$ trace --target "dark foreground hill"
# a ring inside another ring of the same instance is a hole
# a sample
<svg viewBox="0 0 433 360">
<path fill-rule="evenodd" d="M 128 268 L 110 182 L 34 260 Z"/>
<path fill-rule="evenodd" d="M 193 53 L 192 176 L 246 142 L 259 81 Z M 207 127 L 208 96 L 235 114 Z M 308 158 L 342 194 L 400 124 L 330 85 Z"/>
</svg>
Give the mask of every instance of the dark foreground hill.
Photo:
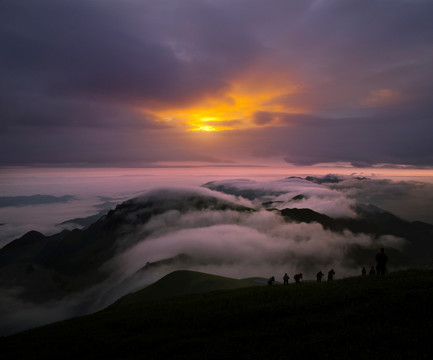
<svg viewBox="0 0 433 360">
<path fill-rule="evenodd" d="M 1 354 L 6 358 L 33 359 L 75 358 L 116 359 L 351 359 L 429 359 L 433 354 L 431 339 L 433 328 L 433 271 L 404 271 L 381 277 L 357 277 L 325 283 L 306 282 L 298 285 L 263 287 L 254 287 L 205 293 L 160 300 L 137 302 L 111 308 L 92 315 L 61 322 L 0 339 Z"/>
<path fill-rule="evenodd" d="M 112 307 L 122 306 L 139 303 L 144 301 L 160 299 L 190 294 L 194 294 L 208 292 L 218 290 L 237 289 L 246 287 L 257 286 L 266 284 L 266 279 L 253 278 L 243 279 L 240 280 L 209 274 L 194 271 L 182 270 L 178 270 L 167 275 L 158 281 L 138 291 L 124 296 L 117 301 Z"/>
</svg>

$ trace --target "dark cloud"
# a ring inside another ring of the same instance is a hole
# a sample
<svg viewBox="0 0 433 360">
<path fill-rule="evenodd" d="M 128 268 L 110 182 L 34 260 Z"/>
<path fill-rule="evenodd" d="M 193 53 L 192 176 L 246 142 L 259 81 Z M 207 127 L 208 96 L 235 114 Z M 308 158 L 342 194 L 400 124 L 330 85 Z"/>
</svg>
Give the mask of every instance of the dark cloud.
<svg viewBox="0 0 433 360">
<path fill-rule="evenodd" d="M 384 163 L 433 166 L 431 142 L 433 83 L 431 44 L 433 40 L 433 3 L 429 1 L 383 0 L 372 2 L 357 0 L 343 1 L 225 1 L 83 1 L 19 1 L 5 0 L 0 3 L 0 68 L 1 164 L 68 163 L 116 164 L 120 162 L 221 159 L 220 143 L 199 156 L 189 141 L 188 135 L 170 127 L 169 119 L 153 115 L 152 111 L 190 106 L 210 98 L 227 99 L 233 86 L 246 77 L 270 78 L 295 85 L 295 89 L 274 97 L 265 104 L 279 108 L 299 108 L 304 110 L 302 117 L 257 109 L 250 121 L 260 129 L 226 134 L 232 156 L 245 150 L 245 146 L 253 148 L 249 153 L 255 156 L 277 155 L 292 163 L 305 165 L 322 162 L 347 161 L 357 166 Z"/>
<path fill-rule="evenodd" d="M 0 137 L 2 147 L 4 151 L 0 152 L 0 163 L 10 165 L 25 165 L 29 163 L 40 165 L 47 165 L 60 166 L 70 165 L 87 167 L 92 166 L 105 166 L 134 167 L 148 164 L 154 161 L 168 161 L 172 160 L 185 161 L 193 160 L 213 163 L 220 162 L 219 158 L 203 153 L 199 153 L 194 150 L 177 144 L 176 134 L 161 135 L 159 130 L 129 128 L 123 129 L 114 128 L 101 130 L 97 128 L 83 130 L 82 128 L 66 129 L 60 127 L 36 134 L 26 129 L 18 129 L 9 134 Z M 18 144 L 16 138 L 21 139 Z"/>
<path fill-rule="evenodd" d="M 265 125 L 270 123 L 274 121 L 274 114 L 271 113 L 266 111 L 257 111 L 259 112 L 255 112 L 253 116 L 253 122 L 258 125 Z"/>
<path fill-rule="evenodd" d="M 433 165 L 433 145 L 428 139 L 429 135 L 433 130 L 433 123 L 427 121 L 428 117 L 415 118 L 407 114 L 385 116 L 381 118 L 374 116 L 366 118 L 346 118 L 336 119 L 287 114 L 284 121 L 289 125 L 262 128 L 245 131 L 241 134 L 234 132 L 227 140 L 228 144 L 235 139 L 242 144 L 244 148 L 249 148 L 254 156 L 283 156 L 287 162 L 299 165 L 310 165 L 319 163 L 338 162 L 348 162 L 358 167 L 364 167 L 376 164 L 410 164 L 421 167 Z"/>
<path fill-rule="evenodd" d="M 84 99 L 52 98 L 37 94 L 22 94 L 14 97 L 10 96 L 5 96 L 4 101 L 0 104 L 4 105 L 0 111 L 0 115 L 4 118 L 4 122 L 0 126 L 3 130 L 12 129 L 17 129 L 46 130 L 62 128 L 97 128 L 101 129 L 114 128 L 133 128 L 138 129 L 151 128 L 155 129 L 171 127 L 168 123 L 159 118 L 155 115 L 117 104 L 107 104 L 95 102 Z"/>
<path fill-rule="evenodd" d="M 107 98 L 113 101 L 129 101 L 154 105 L 188 102 L 204 95 L 218 93 L 227 87 L 225 76 L 247 62 L 254 49 L 254 44 L 230 23 L 223 24 L 224 18 L 218 11 L 198 1 L 186 11 L 174 2 L 171 7 L 159 6 L 152 2 L 132 2 L 126 5 L 111 1 L 103 2 L 91 1 L 61 2 L 45 0 L 37 3 L 29 1 L 19 2 L 3 1 L 3 42 L 5 50 L 4 63 L 20 90 L 35 87 L 31 80 L 40 80 L 39 89 L 49 96 L 67 96 L 93 98 Z M 191 53 L 182 48 L 192 47 Z M 154 15 L 160 17 L 157 21 L 153 20 Z"/>
</svg>

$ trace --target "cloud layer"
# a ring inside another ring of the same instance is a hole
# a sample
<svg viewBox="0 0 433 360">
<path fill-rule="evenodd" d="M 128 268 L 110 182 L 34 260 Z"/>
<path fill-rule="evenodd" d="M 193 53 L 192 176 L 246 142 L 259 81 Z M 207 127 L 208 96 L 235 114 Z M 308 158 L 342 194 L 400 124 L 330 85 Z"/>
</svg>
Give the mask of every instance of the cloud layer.
<svg viewBox="0 0 433 360">
<path fill-rule="evenodd" d="M 342 193 L 347 197 L 355 200 L 360 203 L 372 203 L 397 215 L 404 219 L 414 221 L 418 220 L 427 222 L 433 224 L 433 184 L 417 181 L 393 181 L 386 179 L 363 178 L 359 179 L 341 177 L 342 181 L 335 184 L 327 184 L 330 188 Z"/>
<path fill-rule="evenodd" d="M 275 212 L 264 209 L 261 200 L 270 198 L 281 199 L 281 193 L 296 194 L 300 192 L 309 198 L 305 201 L 318 206 L 327 213 L 337 217 L 357 216 L 349 208 L 349 204 L 354 204 L 353 200 L 340 201 L 346 196 L 339 191 L 299 179 L 286 179 L 281 181 L 259 182 L 244 180 L 218 181 L 207 184 L 238 194 L 226 195 L 220 192 L 188 189 L 157 190 L 144 195 L 140 200 L 143 204 L 152 204 L 151 210 L 146 206 L 146 212 L 151 211 L 156 203 L 159 209 L 146 224 L 138 227 L 130 225 L 123 230 L 123 237 L 119 240 L 122 250 L 117 257 L 105 265 L 113 275 L 100 304 L 107 305 L 121 295 L 136 290 L 175 270 L 188 269 L 239 278 L 274 275 L 303 272 L 305 278 L 312 279 L 319 270 L 326 271 L 334 267 L 339 277 L 359 275 L 360 265 L 351 255 L 352 250 L 362 248 L 373 253 L 381 246 L 403 251 L 407 240 L 388 235 L 377 238 L 366 234 L 354 234 L 349 231 L 338 233 L 327 231 L 318 223 L 291 223 Z M 197 210 L 192 194 L 201 197 L 200 203 L 216 204 L 231 203 L 230 209 L 219 206 Z M 259 195 L 250 203 L 245 201 L 239 194 L 252 194 L 252 188 Z M 234 210 L 233 206 L 250 204 L 254 211 Z M 283 207 L 298 207 L 297 201 L 276 202 Z M 161 196 L 161 203 L 152 201 L 156 196 Z M 130 218 L 130 224 L 136 223 L 134 218 Z M 340 212 L 335 211 L 337 206 L 341 207 Z M 209 196 L 215 199 L 209 203 Z M 335 204 L 329 199 L 337 199 Z"/>
<path fill-rule="evenodd" d="M 308 208 L 332 217 L 354 217 L 355 213 L 351 208 L 355 202 L 339 191 L 332 190 L 325 186 L 316 184 L 299 178 L 288 178 L 274 181 L 255 181 L 243 179 L 241 180 L 230 180 L 216 181 L 203 185 L 211 189 L 255 200 L 258 206 L 264 206 L 279 209 L 298 207 L 296 208 Z"/>
<path fill-rule="evenodd" d="M 344 161 L 359 166 L 378 164 L 407 164 L 420 167 L 433 165 L 431 140 L 433 108 L 432 52 L 431 48 L 433 5 L 430 1 L 381 0 L 372 2 L 358 0 L 338 1 L 297 0 L 207 1 L 105 1 L 5 0 L 0 3 L 1 83 L 0 165 L 33 164 L 114 165 L 135 165 L 158 161 L 205 161 L 209 162 L 257 160 L 272 156 L 300 165 Z M 187 132 L 196 109 L 200 109 L 202 125 L 227 129 L 203 141 L 203 134 Z"/>
</svg>

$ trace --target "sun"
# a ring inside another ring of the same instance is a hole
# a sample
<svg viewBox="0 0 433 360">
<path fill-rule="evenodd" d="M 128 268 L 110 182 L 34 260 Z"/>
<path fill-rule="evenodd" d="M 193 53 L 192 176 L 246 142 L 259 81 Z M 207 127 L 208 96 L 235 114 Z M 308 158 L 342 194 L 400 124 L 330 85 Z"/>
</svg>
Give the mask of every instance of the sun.
<svg viewBox="0 0 433 360">
<path fill-rule="evenodd" d="M 189 116 L 191 120 L 187 124 L 192 127 L 188 129 L 189 131 L 202 132 L 211 132 L 218 131 L 220 130 L 218 126 L 214 123 L 218 123 L 219 119 L 218 118 L 214 116 L 204 115 L 201 113 L 196 113 Z M 212 124 L 207 124 L 210 122 Z"/>
<path fill-rule="evenodd" d="M 193 129 L 190 130 L 193 131 L 200 131 L 211 132 L 216 131 L 216 128 L 212 126 L 207 125 L 203 125 Z"/>
</svg>

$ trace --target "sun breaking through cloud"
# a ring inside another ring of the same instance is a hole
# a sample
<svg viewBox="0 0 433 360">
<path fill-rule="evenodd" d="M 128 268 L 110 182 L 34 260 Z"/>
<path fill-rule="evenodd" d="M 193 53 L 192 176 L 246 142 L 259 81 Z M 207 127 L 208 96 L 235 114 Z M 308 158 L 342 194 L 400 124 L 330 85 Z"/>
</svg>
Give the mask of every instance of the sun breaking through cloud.
<svg viewBox="0 0 433 360">
<path fill-rule="evenodd" d="M 237 83 L 231 84 L 228 91 L 212 97 L 208 97 L 192 106 L 169 109 L 158 110 L 154 112 L 155 116 L 163 119 L 169 123 L 174 123 L 188 131 L 203 131 L 207 132 L 229 130 L 238 130 L 259 127 L 265 124 L 260 124 L 255 121 L 255 114 L 261 113 L 303 114 L 306 110 L 300 107 L 290 106 L 278 100 L 296 91 L 297 85 L 282 84 L 275 81 L 264 80 L 240 79 Z M 277 125 L 279 121 L 273 121 L 272 125 Z M 267 124 L 271 126 L 271 121 Z"/>
</svg>

